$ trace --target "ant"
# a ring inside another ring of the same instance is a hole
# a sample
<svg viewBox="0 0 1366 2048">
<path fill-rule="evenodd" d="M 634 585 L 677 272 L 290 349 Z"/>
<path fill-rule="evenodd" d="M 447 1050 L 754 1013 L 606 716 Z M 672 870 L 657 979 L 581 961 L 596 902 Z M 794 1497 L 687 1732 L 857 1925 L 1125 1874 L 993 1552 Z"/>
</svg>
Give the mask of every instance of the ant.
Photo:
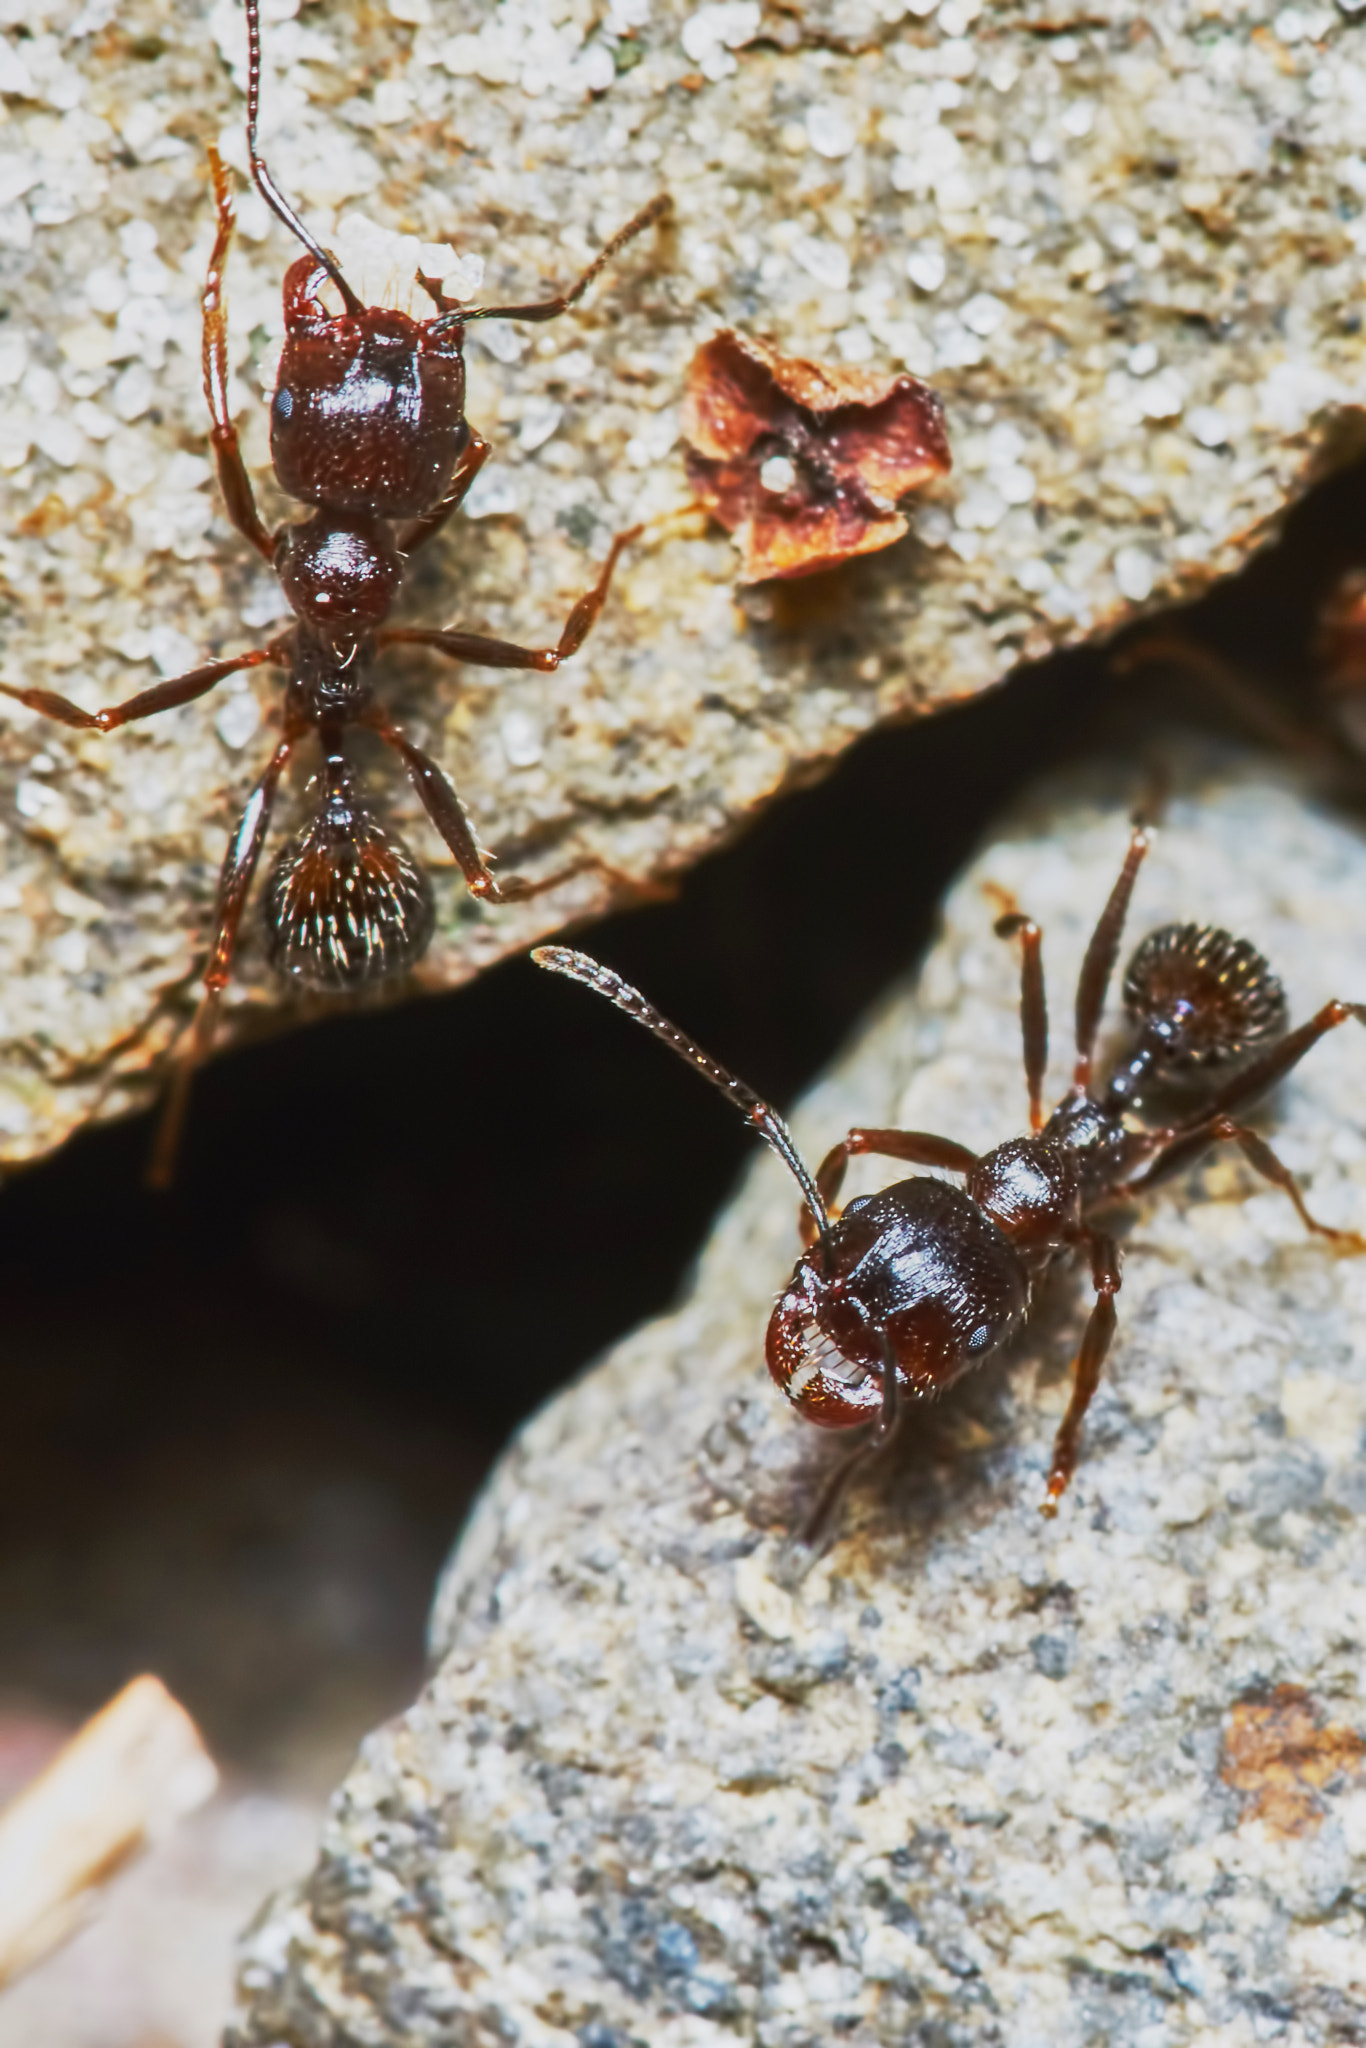
<svg viewBox="0 0 1366 2048">
<path fill-rule="evenodd" d="M 435 911 L 430 882 L 407 848 L 375 819 L 348 755 L 347 728 L 362 727 L 396 753 L 475 898 L 504 903 L 542 892 L 583 868 L 585 860 L 533 883 L 516 875 L 495 879 L 449 778 L 393 721 L 373 685 L 375 657 L 392 646 L 420 645 L 476 666 L 551 672 L 580 649 L 605 602 L 616 561 L 641 528 L 615 535 L 596 583 L 575 605 L 554 646 L 532 649 L 467 631 L 385 627 L 410 557 L 438 533 L 465 499 L 490 451 L 465 418 L 464 328 L 478 319 L 549 321 L 575 304 L 615 254 L 671 208 L 662 193 L 614 235 L 568 290 L 532 303 L 467 307 L 447 298 L 431 279 L 417 277 L 437 311 L 427 320 L 364 304 L 279 190 L 256 146 L 261 66 L 259 0 L 245 0 L 248 34 L 247 139 L 251 175 L 261 197 L 304 248 L 282 280 L 286 339 L 271 409 L 271 454 L 280 486 L 312 508 L 307 519 L 269 531 L 260 518 L 228 405 L 227 321 L 223 274 L 235 224 L 228 175 L 215 150 L 208 150 L 218 223 L 203 294 L 203 374 L 219 483 L 230 522 L 276 572 L 296 621 L 267 646 L 207 663 L 94 713 L 47 689 L 0 686 L 2 693 L 67 726 L 103 732 L 187 704 L 233 673 L 267 663 L 288 670 L 280 737 L 240 816 L 222 866 L 201 1001 L 178 1061 L 148 1177 L 154 1186 L 168 1183 L 192 1070 L 208 1050 L 281 776 L 304 736 L 316 733 L 321 757 L 311 818 L 277 858 L 264 890 L 269 963 L 287 980 L 326 992 L 356 990 L 408 970 L 431 940 Z M 330 283 L 344 310 L 332 313 L 320 293 Z"/>
<path fill-rule="evenodd" d="M 852 1128 L 812 1175 L 778 1113 L 609 969 L 583 953 L 548 945 L 532 952 L 537 964 L 580 981 L 645 1026 L 737 1105 L 789 1168 L 801 1191 L 804 1251 L 767 1324 L 766 1361 L 774 1380 L 806 1419 L 837 1430 L 871 1423 L 870 1433 L 833 1471 L 800 1533 L 804 1545 L 819 1539 L 859 1466 L 890 1443 L 909 1407 L 938 1395 L 1004 1345 L 1024 1323 L 1043 1274 L 1065 1253 L 1088 1261 L 1095 1298 L 1076 1358 L 1070 1400 L 1054 1444 L 1042 1513 L 1052 1518 L 1075 1470 L 1085 1416 L 1114 1333 L 1121 1268 L 1118 1244 L 1094 1216 L 1189 1167 L 1215 1143 L 1235 1142 L 1254 1169 L 1288 1196 L 1306 1228 L 1352 1252 L 1366 1252 L 1366 1238 L 1316 1221 L 1289 1170 L 1240 1117 L 1284 1078 L 1322 1036 L 1352 1018 L 1366 1026 L 1366 1004 L 1330 1000 L 1306 1023 L 1290 1032 L 1283 986 L 1251 943 L 1209 926 L 1173 923 L 1153 931 L 1136 947 L 1125 972 L 1122 997 L 1136 1036 L 1126 1059 L 1096 1075 L 1095 1044 L 1133 887 L 1151 840 L 1140 822 L 1083 958 L 1075 1004 L 1075 1064 L 1071 1088 L 1047 1117 L 1043 1102 L 1048 1032 L 1039 925 L 1014 907 L 995 923 L 998 936 L 1020 940 L 1022 1036 L 1031 1130 L 980 1156 L 946 1137 L 918 1131 Z M 849 1158 L 866 1152 L 963 1176 L 962 1188 L 940 1178 L 912 1177 L 835 1208 Z M 1195 1091 L 1177 1121 L 1138 1125 L 1125 1120 L 1155 1088 L 1185 1076 Z"/>
</svg>

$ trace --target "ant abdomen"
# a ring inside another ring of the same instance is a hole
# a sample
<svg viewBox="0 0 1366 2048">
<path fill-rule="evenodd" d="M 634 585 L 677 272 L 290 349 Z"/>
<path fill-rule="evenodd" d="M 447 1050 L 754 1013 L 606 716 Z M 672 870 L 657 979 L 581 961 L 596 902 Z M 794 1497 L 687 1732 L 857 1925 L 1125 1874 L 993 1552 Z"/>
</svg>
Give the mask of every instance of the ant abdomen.
<svg viewBox="0 0 1366 2048">
<path fill-rule="evenodd" d="M 292 265 L 285 279 L 286 338 L 271 409 L 271 454 L 282 488 L 306 502 L 391 520 L 414 518 L 433 508 L 450 485 L 456 462 L 468 442 L 462 327 L 419 322 L 399 310 L 376 307 L 332 316 L 315 294 L 328 273 L 309 256 Z"/>
<path fill-rule="evenodd" d="M 1249 942 L 1216 927 L 1172 923 L 1148 934 L 1131 957 L 1124 979 L 1123 998 L 1129 1017 L 1139 1028 L 1138 1043 L 1130 1060 L 1116 1071 L 1109 1084 L 1108 1099 L 1116 1104 L 1136 1097 L 1145 1082 L 1161 1070 L 1178 1076 L 1198 1068 L 1240 1061 L 1255 1048 L 1285 1033 L 1289 1012 L 1283 986 L 1262 954 Z"/>
<path fill-rule="evenodd" d="M 269 876 L 263 905 L 270 965 L 286 979 L 322 992 L 346 993 L 403 972 L 423 954 L 432 934 L 436 912 L 430 883 L 400 840 L 385 832 L 359 799 L 348 776 L 331 786 L 305 830 L 282 850 Z"/>
<path fill-rule="evenodd" d="M 940 1393 L 1011 1334 L 1026 1312 L 1030 1281 L 1024 1262 L 1004 1234 L 961 1189 L 937 1179 L 917 1177 L 856 1200 L 801 1259 L 767 1326 L 766 1357 L 771 1376 L 804 1417 L 835 1428 L 876 1419 L 883 1407 L 884 1354 L 875 1332 L 881 1332 L 896 1359 L 900 1386 L 916 1398 Z"/>
</svg>

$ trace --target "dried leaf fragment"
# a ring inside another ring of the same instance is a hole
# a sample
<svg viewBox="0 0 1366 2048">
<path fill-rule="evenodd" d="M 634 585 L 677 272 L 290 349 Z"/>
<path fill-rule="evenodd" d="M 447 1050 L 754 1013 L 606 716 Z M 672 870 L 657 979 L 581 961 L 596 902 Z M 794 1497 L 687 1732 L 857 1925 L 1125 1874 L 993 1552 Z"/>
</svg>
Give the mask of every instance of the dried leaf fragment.
<svg viewBox="0 0 1366 2048">
<path fill-rule="evenodd" d="M 1281 1683 L 1267 1695 L 1246 1697 L 1234 1704 L 1224 1738 L 1223 1781 L 1249 1797 L 1243 1819 L 1261 1819 L 1272 1834 L 1288 1838 L 1317 1831 L 1326 1812 L 1319 1794 L 1336 1777 L 1359 1774 L 1366 1763 L 1366 1740 L 1346 1724 L 1326 1723 L 1310 1694 L 1300 1686 Z"/>
<path fill-rule="evenodd" d="M 772 342 L 725 329 L 711 338 L 693 357 L 684 412 L 690 478 L 700 498 L 735 537 L 743 555 L 743 581 L 804 576 L 890 545 L 907 531 L 907 521 L 895 506 L 908 492 L 949 471 L 951 463 L 941 400 L 916 378 L 783 356 Z"/>
</svg>

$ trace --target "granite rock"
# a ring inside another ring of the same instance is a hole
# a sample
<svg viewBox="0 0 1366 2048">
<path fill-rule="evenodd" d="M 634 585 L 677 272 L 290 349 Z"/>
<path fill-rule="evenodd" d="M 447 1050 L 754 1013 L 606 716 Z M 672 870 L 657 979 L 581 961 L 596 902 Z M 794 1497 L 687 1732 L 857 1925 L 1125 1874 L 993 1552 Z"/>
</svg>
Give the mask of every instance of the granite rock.
<svg viewBox="0 0 1366 2048">
<path fill-rule="evenodd" d="M 1366 1264 L 1307 1239 L 1284 1197 L 1219 1156 L 1137 1205 L 1126 1224 L 1119 1329 L 1071 1491 L 1051 1524 L 1037 1506 L 1088 1295 L 1081 1273 L 1056 1272 L 1017 1347 L 914 1420 L 888 1469 L 857 1486 L 825 1558 L 794 1581 L 781 1542 L 840 1446 L 787 1410 L 762 1371 L 761 1331 L 797 1248 L 792 1185 L 765 1153 L 716 1230 L 682 1306 L 637 1333 L 526 1426 L 490 1482 L 451 1561 L 434 1610 L 431 1684 L 410 1710 L 371 1736 L 337 1796 L 313 1875 L 268 1907 L 246 1944 L 234 2048 L 728 2048 L 858 2044 L 858 2048 L 1211 2048 L 1366 2041 L 1366 1800 L 1361 1683 L 1366 1624 Z M 1125 846 L 1129 772 L 1100 770 L 1037 797 L 958 882 L 918 986 L 898 991 L 793 1118 L 810 1155 L 855 1121 L 939 1129 L 981 1149 L 1023 1125 L 1015 959 L 991 934 L 991 883 L 1013 890 L 1043 923 L 1055 1018 L 1065 1020 L 1083 945 Z M 1357 832 L 1248 763 L 1189 758 L 1136 894 L 1131 938 L 1168 919 L 1212 919 L 1255 938 L 1281 973 L 1300 1018 L 1330 993 L 1366 993 L 1366 853 Z M 1266 1127 L 1326 1220 L 1366 1227 L 1366 1038 L 1353 1026 L 1323 1041 L 1267 1110 Z M 854 1191 L 895 1173 L 860 1160 Z M 1065 1085 L 1068 1047 L 1054 1043 L 1052 1091 Z"/>
<path fill-rule="evenodd" d="M 675 197 L 674 232 L 633 249 L 573 318 L 535 333 L 493 325 L 471 336 L 470 412 L 496 456 L 411 594 L 414 616 L 544 641 L 585 587 L 614 527 L 665 517 L 624 566 L 615 599 L 585 651 L 556 678 L 444 671 L 426 656 L 393 664 L 395 709 L 450 768 L 484 840 L 506 863 L 542 876 L 585 854 L 606 862 L 520 908 L 473 905 L 406 791 L 393 786 L 393 811 L 438 872 L 438 934 L 421 979 L 449 986 L 539 935 L 676 872 L 864 731 L 981 690 L 1010 668 L 1238 564 L 1317 459 L 1345 450 L 1361 381 L 1365 66 L 1354 12 L 1174 1 L 1067 21 L 960 0 L 721 1 L 391 0 L 387 8 L 269 6 L 263 136 L 276 174 L 320 234 L 343 246 L 358 217 L 485 262 L 489 290 L 519 296 L 561 277 L 661 187 Z M 279 591 L 223 520 L 207 460 L 197 304 L 212 233 L 204 144 L 243 167 L 242 16 L 233 0 L 10 0 L 0 61 L 0 679 L 62 688 L 90 708 L 266 635 Z M 147 1099 L 146 1074 L 178 1021 L 156 1005 L 194 970 L 227 830 L 258 769 L 280 683 L 264 671 L 112 740 L 53 727 L 10 705 L 0 728 L 0 1158 L 35 1157 L 84 1120 Z M 666 522 L 688 499 L 678 415 L 693 351 L 723 326 L 772 335 L 787 353 L 927 378 L 943 393 L 956 470 L 917 505 L 913 535 L 829 584 L 735 598 L 732 544 L 715 530 Z M 281 336 L 279 280 L 294 246 L 245 190 L 231 266 L 232 394 L 268 517 L 284 510 L 267 468 L 265 405 Z M 234 993 L 264 1023 L 283 1011 L 253 934 Z"/>
</svg>

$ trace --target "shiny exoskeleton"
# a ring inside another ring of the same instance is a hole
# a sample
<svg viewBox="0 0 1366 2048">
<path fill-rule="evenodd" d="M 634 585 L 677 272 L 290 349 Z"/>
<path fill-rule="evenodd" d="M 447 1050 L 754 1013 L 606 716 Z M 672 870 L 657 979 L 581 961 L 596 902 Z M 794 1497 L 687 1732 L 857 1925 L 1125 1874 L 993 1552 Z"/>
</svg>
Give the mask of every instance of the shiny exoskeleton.
<svg viewBox="0 0 1366 2048">
<path fill-rule="evenodd" d="M 1353 1017 L 1366 1025 L 1366 1004 L 1330 1000 L 1305 1024 L 1289 1032 L 1284 992 L 1255 947 L 1211 927 L 1171 924 L 1148 935 L 1130 959 L 1122 990 L 1133 1033 L 1127 1054 L 1105 1076 L 1093 1076 L 1094 1048 L 1131 894 L 1150 840 L 1139 827 L 1089 944 L 1077 989 L 1073 1085 L 1049 1116 L 1043 1108 L 1047 1029 L 1039 927 L 1016 909 L 999 918 L 997 932 L 1022 942 L 1022 1023 L 1031 1130 L 982 1155 L 930 1132 L 852 1129 L 811 1175 L 778 1114 L 610 971 L 584 954 L 548 946 L 533 954 L 538 963 L 582 982 L 637 1019 L 733 1099 L 784 1159 L 802 1189 L 807 1247 L 772 1314 L 765 1341 L 769 1371 L 803 1417 L 832 1428 L 872 1425 L 862 1443 L 833 1472 L 802 1533 L 809 1542 L 826 1526 L 854 1470 L 890 1439 L 909 1406 L 940 1393 L 999 1349 L 1026 1319 L 1041 1276 L 1064 1254 L 1081 1255 L 1088 1262 L 1096 1297 L 1078 1352 L 1070 1402 L 1056 1438 L 1042 1511 L 1053 1516 L 1076 1467 L 1082 1427 L 1115 1327 L 1121 1263 L 1114 1237 L 1095 1220 L 1102 1209 L 1167 1179 L 1223 1140 L 1236 1143 L 1255 1170 L 1287 1194 L 1307 1228 L 1352 1251 L 1366 1251 L 1366 1239 L 1315 1220 L 1287 1167 L 1239 1117 L 1284 1078 L 1324 1034 Z M 911 1177 L 835 1208 L 849 1157 L 866 1152 L 963 1176 L 961 1188 L 941 1178 Z M 1158 1085 L 1181 1085 L 1186 1106 L 1175 1121 L 1141 1124 L 1132 1117 Z"/>
<path fill-rule="evenodd" d="M 279 191 L 256 146 L 261 70 L 259 0 L 245 0 L 248 29 L 247 139 L 253 179 L 262 196 L 308 252 L 292 263 L 282 284 L 286 338 L 271 410 L 271 453 L 281 487 L 313 509 L 306 519 L 269 531 L 260 518 L 229 410 L 227 330 L 223 274 L 235 222 L 227 173 L 210 150 L 218 223 L 203 296 L 203 374 L 220 486 L 231 522 L 276 572 L 296 621 L 267 646 L 211 662 L 92 714 L 51 690 L 1 687 L 4 693 L 69 726 L 104 732 L 192 701 L 235 672 L 270 663 L 288 671 L 280 734 L 268 765 L 248 798 L 223 864 L 200 1007 L 177 1070 L 151 1177 L 166 1179 L 189 1073 L 209 1041 L 281 776 L 303 739 L 316 734 L 320 754 L 312 817 L 276 860 L 264 900 L 269 959 L 286 978 L 327 992 L 352 990 L 405 970 L 423 953 L 434 926 L 432 888 L 416 860 L 374 817 L 347 752 L 350 729 L 365 728 L 396 753 L 474 895 L 499 902 L 549 888 L 577 868 L 539 879 L 495 878 L 445 772 L 394 724 L 375 689 L 375 658 L 390 646 L 418 644 L 479 667 L 552 671 L 581 647 L 605 600 L 613 568 L 634 532 L 616 535 L 595 586 L 575 606 L 554 647 L 529 648 L 468 632 L 384 627 L 411 555 L 437 533 L 463 502 L 490 450 L 465 419 L 464 329 L 475 319 L 550 320 L 575 303 L 614 253 L 669 209 L 666 195 L 656 199 L 617 233 L 567 292 L 527 304 L 463 308 L 419 276 L 437 311 L 427 320 L 364 304 Z M 323 300 L 328 287 L 341 299 L 340 313 Z"/>
</svg>

